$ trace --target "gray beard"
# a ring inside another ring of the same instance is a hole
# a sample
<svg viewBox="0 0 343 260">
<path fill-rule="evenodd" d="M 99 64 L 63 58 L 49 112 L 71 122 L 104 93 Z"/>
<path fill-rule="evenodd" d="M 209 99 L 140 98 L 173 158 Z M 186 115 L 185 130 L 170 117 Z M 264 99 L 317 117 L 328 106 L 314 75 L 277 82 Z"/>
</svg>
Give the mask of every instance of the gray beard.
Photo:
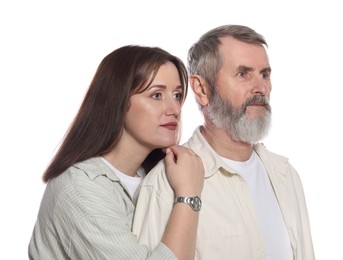
<svg viewBox="0 0 343 260">
<path fill-rule="evenodd" d="M 253 144 L 265 137 L 268 133 L 271 123 L 271 108 L 268 101 L 265 96 L 254 96 L 249 99 L 239 108 L 235 108 L 231 102 L 223 100 L 217 93 L 214 93 L 210 102 L 207 106 L 203 108 L 204 115 L 208 117 L 216 127 L 221 128 L 226 130 L 233 140 Z M 266 113 L 262 116 L 251 119 L 248 118 L 246 114 L 246 107 L 253 103 L 259 103 L 265 105 Z"/>
</svg>

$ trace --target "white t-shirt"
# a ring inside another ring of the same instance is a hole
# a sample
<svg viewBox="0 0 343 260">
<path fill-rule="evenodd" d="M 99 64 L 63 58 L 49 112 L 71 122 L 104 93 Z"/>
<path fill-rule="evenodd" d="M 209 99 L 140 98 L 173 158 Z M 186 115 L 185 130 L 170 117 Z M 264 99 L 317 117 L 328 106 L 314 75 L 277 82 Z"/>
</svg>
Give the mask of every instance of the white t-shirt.
<svg viewBox="0 0 343 260">
<path fill-rule="evenodd" d="M 136 176 L 133 177 L 125 174 L 120 171 L 117 169 L 104 158 L 102 156 L 101 158 L 116 174 L 120 180 L 122 184 L 126 187 L 131 196 L 131 198 L 133 198 L 136 191 L 142 180 L 142 175 L 137 170 Z"/>
<path fill-rule="evenodd" d="M 272 260 L 288 260 L 293 259 L 293 255 L 289 238 L 283 218 L 282 214 L 266 170 L 262 162 L 254 150 L 249 160 L 242 162 L 230 160 L 226 158 L 221 157 L 224 161 L 244 179 L 248 185 L 252 195 L 252 199 L 256 208 L 257 215 L 265 243 L 267 259 Z"/>
</svg>

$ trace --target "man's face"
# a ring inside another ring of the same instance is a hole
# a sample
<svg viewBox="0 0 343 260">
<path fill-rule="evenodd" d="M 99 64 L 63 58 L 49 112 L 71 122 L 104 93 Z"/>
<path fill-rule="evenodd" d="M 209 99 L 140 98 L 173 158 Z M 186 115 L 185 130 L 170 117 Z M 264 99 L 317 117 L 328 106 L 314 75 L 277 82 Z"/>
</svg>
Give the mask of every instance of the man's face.
<svg viewBox="0 0 343 260">
<path fill-rule="evenodd" d="M 234 140 L 253 144 L 265 136 L 269 129 L 271 118 L 271 110 L 269 102 L 271 87 L 270 75 L 271 71 L 267 54 L 263 46 L 244 43 L 229 37 L 222 37 L 221 42 L 220 51 L 223 58 L 223 65 L 218 75 L 216 89 L 217 93 L 210 97 L 210 101 L 204 112 L 212 121 L 216 127 L 225 128 Z"/>
</svg>

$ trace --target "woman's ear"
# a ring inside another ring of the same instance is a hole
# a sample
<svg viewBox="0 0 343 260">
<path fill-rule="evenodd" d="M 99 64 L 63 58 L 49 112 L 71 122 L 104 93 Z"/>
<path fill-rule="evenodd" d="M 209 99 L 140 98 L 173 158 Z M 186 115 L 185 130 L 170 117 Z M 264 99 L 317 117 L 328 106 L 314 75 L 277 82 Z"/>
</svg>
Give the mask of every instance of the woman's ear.
<svg viewBox="0 0 343 260">
<path fill-rule="evenodd" d="M 206 81 L 200 76 L 198 75 L 191 75 L 190 78 L 190 85 L 194 93 L 197 100 L 202 106 L 206 106 L 207 105 L 209 101 L 209 96 L 208 98 L 209 92 Z"/>
</svg>

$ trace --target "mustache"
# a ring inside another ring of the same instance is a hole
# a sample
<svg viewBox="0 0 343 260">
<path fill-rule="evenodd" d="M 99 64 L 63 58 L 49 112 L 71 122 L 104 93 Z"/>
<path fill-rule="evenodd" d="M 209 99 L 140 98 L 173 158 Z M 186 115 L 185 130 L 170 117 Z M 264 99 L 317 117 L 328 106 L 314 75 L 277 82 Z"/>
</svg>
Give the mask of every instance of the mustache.
<svg viewBox="0 0 343 260">
<path fill-rule="evenodd" d="M 247 99 L 242 106 L 245 110 L 246 108 L 246 107 L 253 104 L 257 104 L 265 106 L 265 108 L 269 111 L 271 111 L 271 107 L 269 102 L 267 98 L 264 96 L 259 95 L 255 95 Z"/>
</svg>

